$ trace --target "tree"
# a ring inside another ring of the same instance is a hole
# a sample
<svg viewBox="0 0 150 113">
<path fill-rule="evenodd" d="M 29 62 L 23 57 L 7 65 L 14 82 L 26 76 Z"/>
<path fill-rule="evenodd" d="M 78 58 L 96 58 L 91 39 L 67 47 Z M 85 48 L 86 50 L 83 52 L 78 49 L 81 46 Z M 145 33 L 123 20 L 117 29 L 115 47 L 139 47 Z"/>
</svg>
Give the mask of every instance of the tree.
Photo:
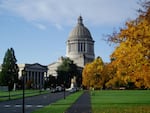
<svg viewBox="0 0 150 113">
<path fill-rule="evenodd" d="M 111 58 L 113 58 L 113 65 L 117 68 L 116 75 L 113 79 L 121 86 L 130 87 L 131 83 L 132 84 L 131 88 L 132 87 L 134 86 L 138 88 L 150 88 L 150 42 L 150 2 L 144 2 L 144 11 L 140 11 L 140 13 L 137 19 L 126 22 L 126 27 L 121 29 L 119 33 L 114 33 L 113 35 L 109 36 L 108 40 L 112 42 L 118 43 L 118 45 L 113 53 L 112 52 Z"/>
<path fill-rule="evenodd" d="M 82 75 L 83 80 L 82 81 L 83 86 L 85 86 L 85 87 L 89 88 L 91 87 L 96 89 L 103 88 L 104 84 L 104 78 L 103 74 L 104 64 L 101 58 L 99 57 L 97 57 L 93 62 L 86 64 L 83 70 Z"/>
<path fill-rule="evenodd" d="M 10 86 L 12 90 L 14 84 L 18 82 L 18 75 L 19 69 L 17 63 L 16 65 L 17 59 L 16 61 L 15 53 L 13 49 L 14 48 L 10 48 L 10 50 L 9 48 L 5 54 L 3 61 L 1 74 L 0 77 L 0 84 L 4 86 L 7 85 L 5 86 Z"/>
<path fill-rule="evenodd" d="M 49 79 L 48 84 L 49 86 L 54 88 L 55 86 L 56 88 L 56 77 L 55 77 L 51 75 L 49 75 Z"/>
<path fill-rule="evenodd" d="M 75 65 L 73 61 L 68 58 L 63 58 L 63 61 L 61 65 L 59 67 L 58 65 L 57 72 L 58 75 L 57 80 L 59 85 L 65 84 L 66 87 L 69 88 L 71 84 L 71 80 L 73 77 L 78 75 L 77 65 L 76 64 Z"/>
<path fill-rule="evenodd" d="M 114 85 L 114 80 L 113 79 L 116 73 L 116 69 L 112 63 L 111 62 L 109 63 L 105 63 L 104 66 L 103 73 L 102 71 L 103 77 L 103 82 L 104 80 L 103 85 L 103 89 L 107 88 L 110 89 L 111 88 L 112 89 L 113 88 L 115 84 Z"/>
</svg>

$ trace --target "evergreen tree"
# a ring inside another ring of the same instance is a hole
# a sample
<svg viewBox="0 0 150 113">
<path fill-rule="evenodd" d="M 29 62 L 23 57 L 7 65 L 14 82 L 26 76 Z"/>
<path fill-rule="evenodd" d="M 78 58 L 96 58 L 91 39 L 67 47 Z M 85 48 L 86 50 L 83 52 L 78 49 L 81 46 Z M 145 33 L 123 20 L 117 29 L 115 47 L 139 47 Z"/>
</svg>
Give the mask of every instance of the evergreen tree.
<svg viewBox="0 0 150 113">
<path fill-rule="evenodd" d="M 18 75 L 19 69 L 17 63 L 16 65 L 17 59 L 16 61 L 15 53 L 13 49 L 14 48 L 11 48 L 6 51 L 8 52 L 6 52 L 3 60 L 2 69 L 0 76 L 0 85 L 6 86 L 10 86 L 12 90 L 14 84 L 18 82 Z"/>
</svg>

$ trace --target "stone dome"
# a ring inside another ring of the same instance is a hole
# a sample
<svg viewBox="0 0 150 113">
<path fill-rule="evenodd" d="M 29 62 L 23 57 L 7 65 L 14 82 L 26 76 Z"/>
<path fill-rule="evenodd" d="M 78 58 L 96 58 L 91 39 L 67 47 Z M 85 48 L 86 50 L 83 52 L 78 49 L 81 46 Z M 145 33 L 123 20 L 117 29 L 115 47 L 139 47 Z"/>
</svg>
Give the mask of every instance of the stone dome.
<svg viewBox="0 0 150 113">
<path fill-rule="evenodd" d="M 75 26 L 71 32 L 70 31 L 69 37 L 66 43 L 67 45 L 66 52 L 66 56 L 70 58 L 70 59 L 74 61 L 75 64 L 80 67 L 84 67 L 86 63 L 92 62 L 93 61 L 95 57 L 94 50 L 94 41 L 91 35 L 89 30 L 85 27 L 82 21 L 82 18 L 83 17 L 79 16 L 77 25 Z"/>
<path fill-rule="evenodd" d="M 69 36 L 69 40 L 73 40 L 80 39 L 92 40 L 92 39 L 91 35 L 89 31 L 84 25 L 82 21 L 82 17 L 80 16 L 79 16 L 77 25 L 76 25 L 70 33 Z"/>
</svg>

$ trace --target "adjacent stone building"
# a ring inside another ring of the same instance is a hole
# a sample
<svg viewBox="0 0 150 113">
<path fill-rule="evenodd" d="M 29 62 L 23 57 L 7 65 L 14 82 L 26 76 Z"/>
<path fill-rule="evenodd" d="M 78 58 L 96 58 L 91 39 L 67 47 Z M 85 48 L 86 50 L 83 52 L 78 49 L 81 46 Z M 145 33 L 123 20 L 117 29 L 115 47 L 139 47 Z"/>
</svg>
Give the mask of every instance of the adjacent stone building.
<svg viewBox="0 0 150 113">
<path fill-rule="evenodd" d="M 27 85 L 31 85 L 32 88 L 36 89 L 40 89 L 44 87 L 44 83 L 46 78 L 47 78 L 47 66 L 44 66 L 40 64 L 36 63 L 34 64 L 20 64 L 18 65 L 19 69 L 19 78 L 21 81 L 23 74 L 23 69 L 25 72 L 25 76 L 24 74 L 25 79 L 23 80 L 25 80 L 25 84 Z"/>
<path fill-rule="evenodd" d="M 57 72 L 56 71 L 58 66 L 61 65 L 62 61 L 63 63 L 63 57 L 60 57 L 58 60 L 48 65 L 48 75 L 51 75 L 57 77 Z"/>
</svg>

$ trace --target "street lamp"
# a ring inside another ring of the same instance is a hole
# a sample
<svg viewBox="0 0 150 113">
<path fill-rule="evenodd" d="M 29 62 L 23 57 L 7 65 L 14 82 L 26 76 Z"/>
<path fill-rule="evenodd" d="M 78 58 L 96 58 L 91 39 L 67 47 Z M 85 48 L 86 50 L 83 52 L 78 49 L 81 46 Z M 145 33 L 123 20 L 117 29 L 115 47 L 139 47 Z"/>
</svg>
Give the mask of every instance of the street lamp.
<svg viewBox="0 0 150 113">
<path fill-rule="evenodd" d="M 9 101 L 10 99 L 10 92 L 11 88 L 10 90 L 11 85 L 10 87 L 11 82 L 9 80 L 8 84 L 8 88 L 9 94 Z"/>
<path fill-rule="evenodd" d="M 66 96 L 65 95 L 65 80 L 64 83 L 64 100 Z"/>
<path fill-rule="evenodd" d="M 25 98 L 24 96 L 25 92 L 24 94 L 25 86 L 25 82 L 24 78 L 26 74 L 26 71 L 24 70 L 22 70 L 22 85 L 23 91 L 23 95 L 22 100 L 23 98 L 22 105 L 22 113 L 25 113 Z"/>
</svg>

